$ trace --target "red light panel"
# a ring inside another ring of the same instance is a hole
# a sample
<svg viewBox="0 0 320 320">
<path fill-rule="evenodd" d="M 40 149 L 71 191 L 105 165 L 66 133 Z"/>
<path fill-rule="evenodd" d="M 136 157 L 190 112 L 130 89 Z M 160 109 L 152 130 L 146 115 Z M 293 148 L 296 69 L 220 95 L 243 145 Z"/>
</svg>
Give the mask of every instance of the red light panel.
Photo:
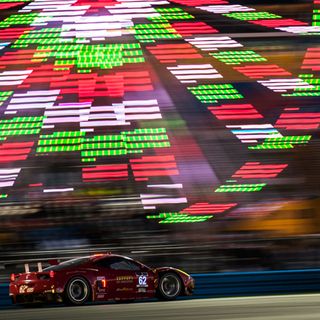
<svg viewBox="0 0 320 320">
<path fill-rule="evenodd" d="M 233 68 L 248 77 L 252 79 L 261 79 L 266 77 L 275 76 L 285 76 L 292 75 L 291 73 L 280 67 L 276 65 L 247 65 L 249 66 L 239 67 L 235 67 Z"/>
<path fill-rule="evenodd" d="M 229 104 L 227 105 L 222 105 L 215 107 L 208 107 L 208 108 L 211 112 L 213 114 L 220 120 L 229 120 L 250 119 L 260 119 L 264 117 L 257 111 L 253 105 L 249 104 Z"/>
<path fill-rule="evenodd" d="M 215 5 L 224 4 L 228 4 L 228 1 L 220 0 L 170 0 L 170 2 L 176 3 L 187 6 L 192 6 L 209 5 Z"/>
<path fill-rule="evenodd" d="M 0 145 L 0 162 L 9 162 L 13 161 L 26 160 L 28 156 L 28 155 L 31 151 L 31 148 L 34 144 L 34 142 L 18 142 L 16 143 L 4 143 Z"/>
<path fill-rule="evenodd" d="M 8 9 L 10 8 L 24 4 L 24 2 L 17 2 L 13 3 L 1 3 L 0 6 L 0 10 Z"/>
<path fill-rule="evenodd" d="M 175 159 L 171 154 L 167 156 L 149 156 L 143 157 L 139 159 L 131 159 L 130 161 L 134 176 L 137 179 L 135 180 L 143 178 L 146 180 L 153 176 L 165 176 L 178 175 L 179 173 Z"/>
<path fill-rule="evenodd" d="M 179 23 L 173 23 L 171 24 L 174 29 L 182 36 L 191 36 L 195 34 L 209 34 L 216 33 L 220 32 L 218 30 L 213 28 L 205 23 L 201 22 L 189 22 L 191 23 L 185 22 L 187 23 L 181 22 L 177 22 Z"/>
<path fill-rule="evenodd" d="M 313 71 L 320 71 L 320 48 L 309 48 L 306 53 L 305 55 L 301 69 L 310 69 Z"/>
<path fill-rule="evenodd" d="M 5 40 L 11 39 L 13 40 L 18 38 L 24 33 L 27 31 L 33 30 L 36 28 L 32 27 L 27 27 L 25 28 L 8 28 L 0 30 L 0 39 L 2 40 L 6 39 Z"/>
<path fill-rule="evenodd" d="M 301 26 L 308 25 L 308 23 L 292 19 L 264 19 L 262 20 L 258 20 L 250 21 L 250 23 L 251 23 L 267 27 L 271 27 L 273 28 L 285 26 Z"/>
<path fill-rule="evenodd" d="M 213 214 L 222 213 L 236 206 L 238 204 L 236 203 L 216 204 L 212 204 L 204 202 L 205 203 L 196 203 L 180 211 L 179 213 L 185 213 L 193 215 L 200 215 Z"/>
<path fill-rule="evenodd" d="M 103 8 L 106 6 L 114 6 L 115 4 L 119 4 L 119 2 L 118 1 L 110 0 L 97 0 L 93 1 L 87 0 L 79 0 L 72 4 L 72 6 L 89 6 L 92 8 Z M 92 12 L 91 10 L 90 12 Z"/>
<path fill-rule="evenodd" d="M 164 63 L 175 62 L 180 59 L 197 59 L 202 58 L 202 57 L 192 45 L 186 43 L 184 44 L 161 44 L 147 48 L 157 59 Z"/>
<path fill-rule="evenodd" d="M 259 178 L 274 178 L 278 176 L 288 165 L 286 164 L 262 164 L 259 162 L 247 162 L 237 171 L 232 176 L 232 178 L 252 179 Z"/>
<path fill-rule="evenodd" d="M 99 165 L 94 167 L 88 168 L 83 168 L 82 171 L 82 177 L 84 182 L 97 182 L 109 180 L 127 180 L 128 178 L 128 165 L 126 164 L 112 164 L 108 165 Z"/>
<path fill-rule="evenodd" d="M 289 112 L 287 113 L 282 113 L 279 118 L 276 122 L 275 127 L 284 129 L 289 130 L 311 130 L 318 129 L 320 124 L 320 112 Z M 295 111 L 299 111 L 299 109 Z"/>
</svg>

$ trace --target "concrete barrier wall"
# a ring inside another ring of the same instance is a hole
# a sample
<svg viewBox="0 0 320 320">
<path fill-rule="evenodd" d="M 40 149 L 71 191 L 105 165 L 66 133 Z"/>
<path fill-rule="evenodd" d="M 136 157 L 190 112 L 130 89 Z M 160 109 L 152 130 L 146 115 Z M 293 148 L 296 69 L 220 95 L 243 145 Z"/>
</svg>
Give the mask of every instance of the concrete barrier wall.
<svg viewBox="0 0 320 320">
<path fill-rule="evenodd" d="M 254 272 L 244 272 L 197 274 L 191 275 L 195 278 L 196 288 L 193 298 L 219 297 L 273 294 L 284 294 L 303 293 L 320 292 L 320 269 L 307 269 L 305 270 L 268 271 Z M 0 284 L 0 308 L 9 307 L 11 304 L 8 294 L 8 284 Z"/>
</svg>

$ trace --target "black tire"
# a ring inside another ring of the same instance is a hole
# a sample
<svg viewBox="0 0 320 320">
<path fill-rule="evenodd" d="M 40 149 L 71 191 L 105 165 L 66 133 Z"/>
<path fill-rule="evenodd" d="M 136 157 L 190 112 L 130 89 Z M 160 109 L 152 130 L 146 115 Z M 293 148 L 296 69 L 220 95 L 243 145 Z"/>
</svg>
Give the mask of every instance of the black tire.
<svg viewBox="0 0 320 320">
<path fill-rule="evenodd" d="M 91 290 L 89 282 L 84 278 L 82 277 L 73 277 L 68 283 L 65 288 L 65 301 L 67 304 L 76 305 L 82 305 L 86 303 L 89 299 L 91 295 Z"/>
<path fill-rule="evenodd" d="M 168 272 L 161 275 L 160 275 L 158 288 L 157 291 L 157 295 L 159 299 L 168 301 L 170 300 L 174 300 L 179 296 L 182 289 L 182 283 L 180 278 L 177 274 L 172 272 Z"/>
</svg>

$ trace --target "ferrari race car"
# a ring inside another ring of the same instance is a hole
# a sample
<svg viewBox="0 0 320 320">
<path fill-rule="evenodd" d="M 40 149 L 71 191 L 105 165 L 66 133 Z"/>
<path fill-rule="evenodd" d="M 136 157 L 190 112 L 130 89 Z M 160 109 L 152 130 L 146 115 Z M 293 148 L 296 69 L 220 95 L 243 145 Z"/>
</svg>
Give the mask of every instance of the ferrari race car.
<svg viewBox="0 0 320 320">
<path fill-rule="evenodd" d="M 164 267 L 153 269 L 139 262 L 127 257 L 108 253 L 109 254 L 98 254 L 69 260 L 46 268 L 41 271 L 16 274 L 11 274 L 10 281 L 9 293 L 14 304 L 23 304 L 45 302 L 63 302 L 75 305 L 81 305 L 90 301 L 106 301 L 110 300 L 121 301 L 131 301 L 137 299 L 151 298 L 156 297 L 163 300 L 173 300 L 180 295 L 191 295 L 194 288 L 194 280 L 190 275 L 181 270 L 169 267 Z"/>
</svg>

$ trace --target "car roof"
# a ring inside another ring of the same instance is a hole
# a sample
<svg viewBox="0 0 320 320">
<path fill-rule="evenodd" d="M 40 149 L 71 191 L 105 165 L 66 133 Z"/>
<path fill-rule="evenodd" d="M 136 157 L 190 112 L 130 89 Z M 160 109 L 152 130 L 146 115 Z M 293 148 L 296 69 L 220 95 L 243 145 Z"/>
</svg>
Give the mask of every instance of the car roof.
<svg viewBox="0 0 320 320">
<path fill-rule="evenodd" d="M 132 258 L 125 256 L 116 254 L 108 253 L 96 253 L 98 254 L 94 254 L 89 257 L 92 260 L 98 260 L 108 257 L 118 257 L 130 260 L 134 260 Z"/>
</svg>

